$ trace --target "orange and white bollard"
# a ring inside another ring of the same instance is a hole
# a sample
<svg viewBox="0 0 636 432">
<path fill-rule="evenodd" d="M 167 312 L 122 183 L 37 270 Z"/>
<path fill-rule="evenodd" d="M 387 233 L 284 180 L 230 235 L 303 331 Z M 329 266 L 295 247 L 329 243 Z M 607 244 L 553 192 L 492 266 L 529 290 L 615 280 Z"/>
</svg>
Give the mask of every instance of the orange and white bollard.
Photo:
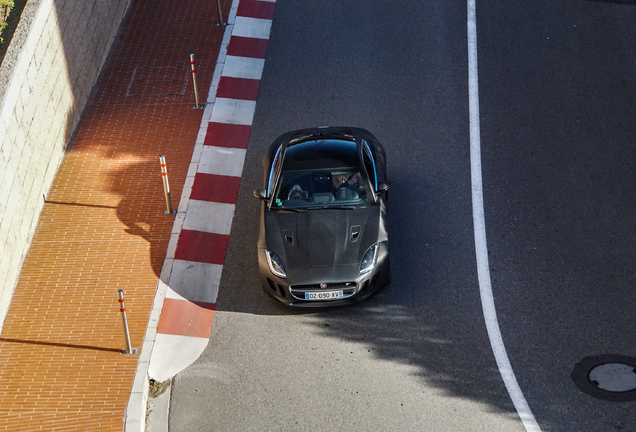
<svg viewBox="0 0 636 432">
<path fill-rule="evenodd" d="M 196 76 L 195 63 L 194 58 L 194 54 L 190 54 L 190 60 L 192 76 L 194 89 L 195 103 L 195 107 L 192 108 L 194 109 L 198 109 L 203 108 L 203 107 L 199 105 L 199 99 L 197 83 Z"/>
<path fill-rule="evenodd" d="M 127 348 L 126 350 L 122 350 L 122 354 L 137 354 L 137 349 L 132 348 L 129 332 L 127 320 L 125 307 L 123 290 L 119 289 L 118 292 L 120 307 L 120 311 L 122 314 L 122 318 L 123 322 L 125 339 Z"/>
<path fill-rule="evenodd" d="M 165 196 L 166 201 L 167 209 L 163 214 L 177 214 L 176 210 L 172 209 L 170 190 L 169 184 L 168 180 L 167 167 L 165 159 L 165 156 L 160 156 L 160 160 L 162 176 Z"/>
</svg>

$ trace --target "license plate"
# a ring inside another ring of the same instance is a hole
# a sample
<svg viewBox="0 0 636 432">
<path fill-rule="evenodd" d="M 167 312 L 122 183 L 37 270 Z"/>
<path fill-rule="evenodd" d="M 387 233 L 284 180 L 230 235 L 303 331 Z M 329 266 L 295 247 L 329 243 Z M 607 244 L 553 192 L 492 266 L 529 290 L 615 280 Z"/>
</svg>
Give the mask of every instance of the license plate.
<svg viewBox="0 0 636 432">
<path fill-rule="evenodd" d="M 327 291 L 323 292 L 305 292 L 305 300 L 323 300 L 343 298 L 343 291 Z"/>
</svg>

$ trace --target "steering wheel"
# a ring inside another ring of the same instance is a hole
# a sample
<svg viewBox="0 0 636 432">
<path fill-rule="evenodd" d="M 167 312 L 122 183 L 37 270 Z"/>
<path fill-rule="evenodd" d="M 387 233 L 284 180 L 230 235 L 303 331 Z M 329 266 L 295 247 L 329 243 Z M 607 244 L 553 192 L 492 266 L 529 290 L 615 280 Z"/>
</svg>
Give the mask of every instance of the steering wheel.
<svg viewBox="0 0 636 432">
<path fill-rule="evenodd" d="M 305 199 L 305 201 L 308 197 L 308 192 L 302 190 L 302 188 L 297 184 L 292 187 L 292 188 L 288 194 L 287 200 L 291 200 L 300 199 Z"/>
<path fill-rule="evenodd" d="M 339 187 L 336 191 L 336 195 L 335 195 L 337 199 L 346 200 L 351 200 L 359 198 L 359 193 L 357 187 L 350 185 L 345 183 Z"/>
</svg>

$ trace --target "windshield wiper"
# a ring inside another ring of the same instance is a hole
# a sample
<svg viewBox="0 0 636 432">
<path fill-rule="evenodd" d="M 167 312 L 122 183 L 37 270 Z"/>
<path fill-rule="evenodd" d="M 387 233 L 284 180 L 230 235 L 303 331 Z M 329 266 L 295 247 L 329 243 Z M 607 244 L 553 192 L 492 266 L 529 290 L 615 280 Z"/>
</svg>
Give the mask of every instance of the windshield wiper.
<svg viewBox="0 0 636 432">
<path fill-rule="evenodd" d="M 338 209 L 349 210 L 353 210 L 357 209 L 357 207 L 353 205 L 328 205 L 326 206 L 309 207 L 306 209 L 310 210 L 321 209 Z"/>
<path fill-rule="evenodd" d="M 305 213 L 308 211 L 304 209 L 295 208 L 291 208 L 282 206 L 277 206 L 279 207 L 271 207 L 270 210 L 288 211 L 301 213 Z"/>
</svg>

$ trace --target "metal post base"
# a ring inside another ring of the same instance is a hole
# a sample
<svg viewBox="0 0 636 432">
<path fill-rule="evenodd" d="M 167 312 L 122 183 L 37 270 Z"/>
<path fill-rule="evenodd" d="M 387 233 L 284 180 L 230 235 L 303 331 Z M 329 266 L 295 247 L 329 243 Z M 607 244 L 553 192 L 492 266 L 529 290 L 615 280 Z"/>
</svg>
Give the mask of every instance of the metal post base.
<svg viewBox="0 0 636 432">
<path fill-rule="evenodd" d="M 163 214 L 167 215 L 170 214 L 177 214 L 177 210 L 173 210 L 170 212 L 169 213 L 166 209 L 165 211 L 164 209 Z"/>
<path fill-rule="evenodd" d="M 131 355 L 137 354 L 138 350 L 134 348 L 130 351 L 132 352 L 128 352 L 128 351 L 124 349 L 125 350 L 121 350 L 121 353 L 124 354 L 133 354 Z"/>
<path fill-rule="evenodd" d="M 192 107 L 193 110 L 200 109 L 204 109 L 204 105 L 202 105 L 198 108 L 195 106 Z"/>
</svg>

